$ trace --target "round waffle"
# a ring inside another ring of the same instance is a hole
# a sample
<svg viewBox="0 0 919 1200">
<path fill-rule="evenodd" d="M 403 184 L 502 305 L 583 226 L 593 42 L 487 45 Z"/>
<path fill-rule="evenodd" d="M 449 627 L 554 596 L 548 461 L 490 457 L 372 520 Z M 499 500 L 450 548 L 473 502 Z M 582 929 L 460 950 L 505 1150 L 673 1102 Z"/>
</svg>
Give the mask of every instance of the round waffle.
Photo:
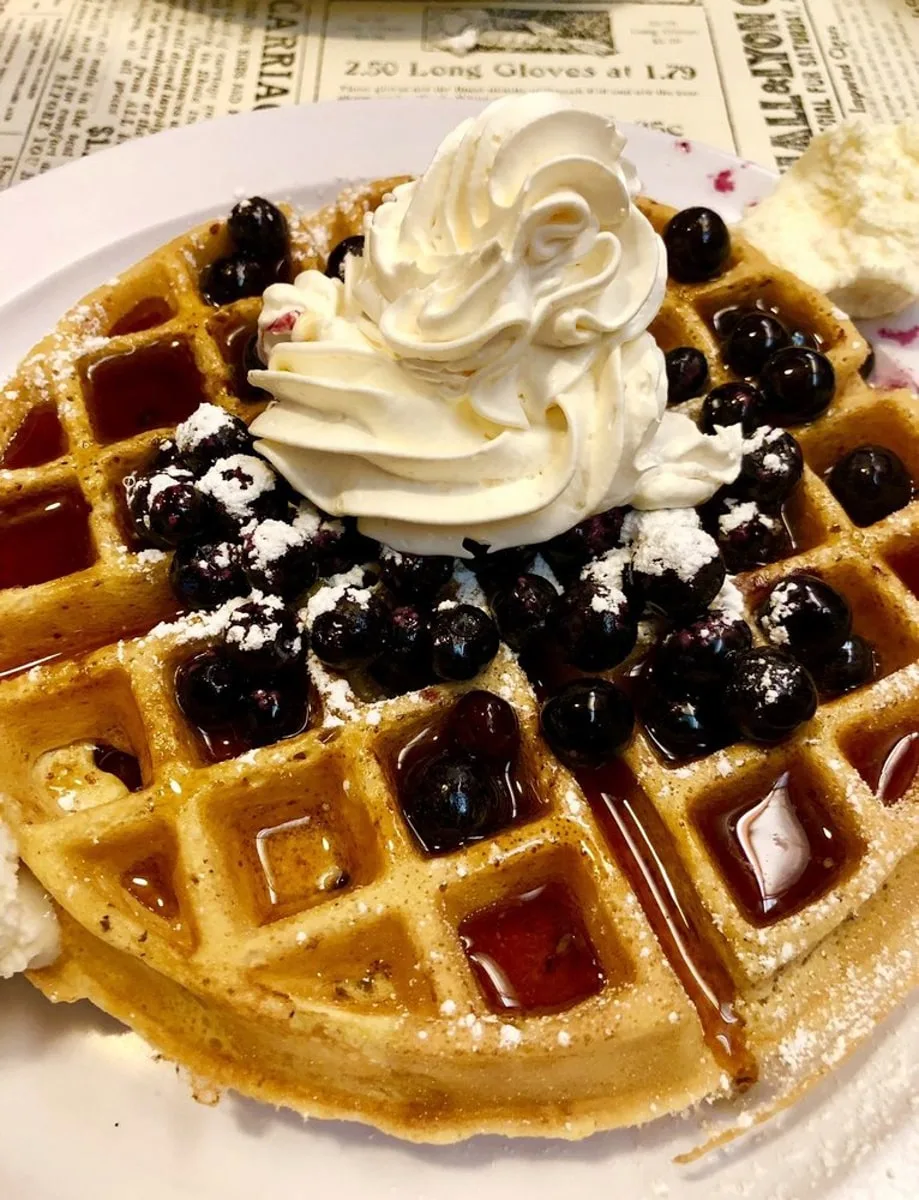
<svg viewBox="0 0 919 1200">
<path fill-rule="evenodd" d="M 806 472 L 786 512 L 796 546 L 790 557 L 736 580 L 753 606 L 771 582 L 803 567 L 831 581 L 851 602 L 855 626 L 878 646 L 879 681 L 821 708 L 793 739 L 769 750 L 741 743 L 690 764 L 669 765 L 640 730 L 616 767 L 577 779 L 554 759 L 538 732 L 536 695 L 506 648 L 472 685 L 444 685 L 379 702 L 337 688 L 304 734 L 220 763 L 211 762 L 175 702 L 175 667 L 210 636 L 207 618 L 176 620 L 165 553 L 137 548 L 124 513 L 123 476 L 147 462 L 159 438 L 204 400 L 251 419 L 262 406 L 245 395 L 238 359 L 260 302 L 211 308 L 197 290 L 201 269 L 226 250 L 227 230 L 217 221 L 175 241 L 79 303 L 27 358 L 5 390 L 0 445 L 31 420 L 31 452 L 15 437 L 0 472 L 0 696 L 2 815 L 16 834 L 23 858 L 58 905 L 63 954 L 31 979 L 53 1001 L 89 998 L 199 1077 L 314 1115 L 356 1118 L 411 1139 L 444 1142 L 482 1132 L 580 1137 L 601 1128 L 638 1123 L 716 1095 L 776 1107 L 834 1065 L 914 986 L 919 935 L 919 817 L 911 797 L 878 796 L 877 766 L 893 743 L 919 729 L 919 504 L 864 529 L 854 526 L 821 479 L 844 450 L 871 440 L 894 447 L 919 479 L 919 421 L 911 395 L 872 390 L 858 374 L 868 348 L 853 326 L 819 296 L 735 237 L 729 269 L 713 283 L 671 286 L 653 330 L 663 348 L 693 344 L 707 352 L 715 383 L 727 379 L 711 322 L 720 309 L 761 300 L 818 335 L 837 372 L 837 396 L 825 416 L 798 431 Z M 524 738 L 518 769 L 534 802 L 520 819 L 490 838 L 448 855 L 423 855 L 402 817 L 396 788 L 398 754 L 469 686 L 491 689 L 515 705 Z M 829 835 L 810 892 L 792 912 L 764 919 L 740 885 L 724 829 L 788 773 L 802 820 Z M 553 937 L 577 964 L 549 1005 L 506 1007 L 500 1001 L 501 947 L 495 925 Z M 391 180 L 347 192 L 333 207 L 290 224 L 297 267 L 319 266 L 393 185 Z M 129 753 L 142 777 L 127 785 L 93 758 L 97 744 Z M 642 206 L 659 231 L 672 212 L 648 200 Z"/>
</svg>

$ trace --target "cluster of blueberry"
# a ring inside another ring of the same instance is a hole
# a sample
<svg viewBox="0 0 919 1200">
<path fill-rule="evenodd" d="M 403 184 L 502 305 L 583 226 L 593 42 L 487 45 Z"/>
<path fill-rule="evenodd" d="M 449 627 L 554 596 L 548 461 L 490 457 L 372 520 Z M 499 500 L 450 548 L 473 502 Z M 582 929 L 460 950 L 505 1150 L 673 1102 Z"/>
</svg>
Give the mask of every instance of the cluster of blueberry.
<svg viewBox="0 0 919 1200">
<path fill-rule="evenodd" d="M 400 694 L 439 681 L 470 681 L 489 664 L 504 639 L 544 691 L 541 729 L 562 760 L 579 769 L 600 766 L 631 737 L 636 709 L 651 737 L 667 757 L 681 760 L 707 753 L 743 736 L 765 744 L 781 739 L 813 714 L 818 693 L 835 696 L 874 677 L 875 652 L 840 618 L 822 641 L 810 631 L 846 602 L 819 580 L 792 578 L 782 611 L 760 616 L 771 646 L 755 649 L 738 594 L 725 575 L 781 557 L 792 549 L 781 509 L 803 472 L 797 440 L 776 424 L 814 419 L 834 393 L 832 366 L 806 334 L 789 333 L 777 315 L 760 308 L 722 313 L 717 323 L 732 369 L 756 378 L 715 387 L 704 399 L 700 420 L 703 430 L 740 422 L 745 436 L 741 477 L 700 509 L 646 514 L 617 509 L 592 517 L 544 545 L 497 552 L 469 542 L 471 568 L 488 603 L 468 603 L 457 593 L 453 558 L 399 553 L 360 536 L 353 522 L 332 520 L 298 497 L 256 452 L 245 424 L 213 405 L 204 405 L 161 446 L 145 474 L 126 479 L 127 507 L 141 544 L 174 550 L 170 576 L 176 596 L 187 609 L 226 610 L 216 646 L 181 665 L 176 682 L 180 707 L 202 732 L 232 728 L 234 752 L 296 734 L 309 722 L 308 646 L 324 667 L 372 678 L 385 694 Z M 236 205 L 228 226 L 237 251 L 207 270 L 201 288 L 217 304 L 263 288 L 250 261 L 271 273 L 287 245 L 286 221 L 276 208 L 258 198 Z M 894 454 L 879 447 L 861 447 L 835 466 L 829 482 L 855 519 L 899 507 L 912 497 L 912 480 Z M 683 282 L 713 277 L 730 260 L 730 237 L 710 210 L 689 210 L 674 217 L 665 234 L 672 276 Z M 702 353 L 685 346 L 667 357 L 672 402 L 702 394 L 709 376 Z M 657 642 L 621 687 L 591 675 L 623 664 L 636 647 L 642 617 L 651 620 Z M 481 695 L 469 726 L 503 728 L 507 752 L 510 720 Z M 363 239 L 350 237 L 331 254 L 326 274 L 341 277 L 347 254 L 361 254 Z M 426 765 L 405 785 L 409 796 L 437 792 Z M 473 816 L 495 811 L 463 783 Z M 461 758 L 474 752 L 458 732 L 447 756 Z M 440 844 L 430 828 L 425 843 Z"/>
<path fill-rule="evenodd" d="M 230 253 L 217 259 L 202 270 L 199 285 L 201 293 L 207 303 L 217 306 L 227 305 L 248 297 L 260 296 L 269 285 L 276 282 L 290 282 L 293 271 L 287 219 L 278 208 L 262 197 L 251 197 L 236 204 L 229 215 L 227 227 L 233 249 Z M 345 258 L 349 255 L 361 255 L 364 244 L 364 236 L 356 235 L 342 240 L 330 253 L 325 270 L 328 276 L 343 279 Z M 253 361 L 252 367 L 262 365 Z"/>
<path fill-rule="evenodd" d="M 802 454 L 792 434 L 772 427 L 810 423 L 827 410 L 835 391 L 835 372 L 816 335 L 786 323 L 779 310 L 758 299 L 752 307 L 731 306 L 716 313 L 712 321 L 726 365 L 742 379 L 711 388 L 702 403 L 698 424 L 708 434 L 718 426 L 741 424 L 745 438 L 744 459 L 739 480 L 721 491 L 703 515 L 732 572 L 747 570 L 787 556 L 793 548 L 782 508 L 802 474 Z M 890 448 L 865 444 L 844 455 L 828 474 L 828 484 L 856 524 L 869 525 L 911 501 L 914 481 L 900 459 Z M 728 267 L 731 257 L 730 234 L 721 218 L 710 209 L 698 208 L 683 210 L 671 219 L 664 233 L 670 277 L 682 283 L 695 283 L 715 278 Z M 701 349 L 685 345 L 667 352 L 668 404 L 677 405 L 703 395 L 710 380 L 709 364 Z M 867 379 L 873 370 L 874 354 L 870 351 L 860 370 Z"/>
<path fill-rule="evenodd" d="M 299 498 L 255 451 L 246 424 L 219 407 L 205 404 L 177 428 L 174 438 L 161 443 L 146 472 L 125 478 L 126 506 L 136 537 L 142 545 L 174 552 L 170 568 L 171 589 L 185 609 L 210 612 L 228 604 L 219 646 L 182 665 L 177 678 L 178 700 L 189 719 L 204 730 L 232 724 L 245 726 L 238 739 L 256 746 L 299 731 L 307 723 L 308 690 L 303 661 L 307 644 L 291 601 L 311 587 L 318 577 L 346 570 L 372 553 L 351 523 L 328 520 Z"/>
<path fill-rule="evenodd" d="M 269 285 L 275 282 L 289 282 L 292 273 L 288 225 L 282 211 L 259 196 L 239 201 L 232 209 L 226 224 L 233 249 L 231 253 L 217 259 L 202 271 L 199 288 L 207 303 L 217 306 L 229 304 L 246 297 L 260 296 Z"/>
</svg>

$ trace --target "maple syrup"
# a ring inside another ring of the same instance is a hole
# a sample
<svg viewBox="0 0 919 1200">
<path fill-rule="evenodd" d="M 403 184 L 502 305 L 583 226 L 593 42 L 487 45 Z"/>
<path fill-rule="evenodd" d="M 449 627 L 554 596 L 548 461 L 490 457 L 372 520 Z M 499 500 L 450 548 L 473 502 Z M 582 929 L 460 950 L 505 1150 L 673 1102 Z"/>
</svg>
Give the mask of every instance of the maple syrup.
<svg viewBox="0 0 919 1200">
<path fill-rule="evenodd" d="M 217 763 L 229 760 L 262 746 L 264 742 L 252 740 L 245 718 L 215 727 L 205 728 L 189 722 L 199 743 L 205 762 Z M 304 703 L 302 720 L 296 728 L 284 733 L 282 740 L 297 736 L 308 728 L 310 720 L 311 704 Z"/>
<path fill-rule="evenodd" d="M 487 774 L 496 798 L 495 812 L 499 816 L 478 834 L 462 839 L 464 844 L 490 836 L 511 825 L 530 820 L 538 814 L 541 807 L 539 797 L 532 783 L 520 769 L 519 752 L 515 751 L 513 756 L 496 761 L 475 755 L 476 761 Z M 423 764 L 438 757 L 453 745 L 453 739 L 448 729 L 452 708 L 416 730 L 410 740 L 399 748 L 390 766 L 398 795 L 404 796 L 409 776 Z M 408 815 L 408 808 L 403 808 L 403 814 L 418 842 L 427 853 L 437 853 L 436 849 L 427 844 L 423 830 L 414 826 Z"/>
<path fill-rule="evenodd" d="M 84 377 L 89 415 L 96 435 L 103 444 L 122 440 L 153 429 L 174 426 L 185 419 L 206 400 L 201 376 L 190 348 L 183 339 L 173 339 L 98 358 L 85 369 Z"/>
<path fill-rule="evenodd" d="M 0 663 L 0 681 L 14 677 L 36 667 L 49 665 L 67 658 L 73 659 L 89 653 L 116 640 L 129 640 L 146 634 L 155 625 L 161 622 L 170 622 L 177 618 L 184 610 L 175 605 L 168 605 L 160 611 L 143 622 L 134 621 L 122 624 L 120 627 L 92 637 L 82 638 L 78 645 L 70 644 L 64 649 L 37 656 Z"/>
<path fill-rule="evenodd" d="M 129 792 L 133 793 L 141 790 L 143 786 L 142 772 L 139 761 L 136 756 L 106 743 L 98 743 L 93 748 L 93 762 L 98 769 L 114 776 L 122 782 Z"/>
<path fill-rule="evenodd" d="M 459 925 L 459 936 L 485 999 L 492 1011 L 524 1010 L 530 1012 L 555 1012 L 569 1008 L 601 992 L 606 978 L 573 896 L 563 883 L 552 881 L 518 896 L 470 914 Z"/>
<path fill-rule="evenodd" d="M 355 881 L 350 849 L 345 838 L 333 822 L 340 805 L 340 778 L 322 778 L 328 785 L 328 794 L 323 794 L 324 803 L 317 803 L 315 796 L 297 797 L 283 803 L 248 811 L 238 827 L 240 852 L 237 861 L 253 884 L 257 918 L 266 923 L 303 910 L 351 887 Z"/>
<path fill-rule="evenodd" d="M 123 871 L 120 880 L 121 886 L 136 900 L 148 910 L 171 924 L 175 924 L 180 914 L 180 906 L 174 885 L 172 867 L 165 854 L 153 854 L 134 864 Z"/>
<path fill-rule="evenodd" d="M 225 362 L 232 371 L 231 390 L 239 399 L 252 402 L 270 399 L 267 392 L 250 384 L 248 380 L 248 371 L 254 365 L 261 367 L 261 362 L 256 363 L 252 361 L 251 343 L 257 331 L 256 321 L 231 310 L 216 313 L 209 325 L 209 329 L 216 342 Z"/>
<path fill-rule="evenodd" d="M 794 771 L 786 771 L 768 788 L 756 787 L 740 798 L 734 797 L 729 809 L 701 808 L 695 818 L 716 863 L 744 916 L 753 924 L 764 928 L 796 913 L 826 893 L 841 878 L 852 855 L 851 841 L 837 828 L 813 794 Z"/>
<path fill-rule="evenodd" d="M 722 941 L 698 898 L 672 835 L 626 764 L 619 758 L 599 768 L 574 770 L 574 774 L 587 799 L 620 868 L 635 895 L 669 963 L 698 1014 L 706 1043 L 720 1066 L 730 1075 L 738 1089 L 746 1089 L 758 1079 L 757 1064 L 747 1047 L 743 1020 L 736 1009 L 736 986 L 716 947 Z M 524 665 L 540 701 L 578 674 L 565 664 L 556 652 L 545 650 Z M 640 681 L 641 663 L 619 684 L 632 694 Z"/>
<path fill-rule="evenodd" d="M 68 575 L 91 566 L 96 556 L 88 521 L 89 507 L 80 492 L 73 488 L 44 493 L 40 498 L 20 502 L 0 511 L 0 589 L 31 586 Z"/>
<path fill-rule="evenodd" d="M 888 807 L 902 800 L 914 785 L 919 768 L 919 730 L 910 730 L 891 735 L 881 741 L 860 748 L 852 755 L 853 763 L 877 798 Z"/>
<path fill-rule="evenodd" d="M 141 332 L 165 323 L 174 315 L 174 310 L 170 302 L 162 296 L 150 296 L 142 299 L 116 321 L 108 331 L 108 337 L 114 337 Z"/>
<path fill-rule="evenodd" d="M 598 769 L 577 771 L 576 776 L 624 875 L 630 884 L 675 974 L 697 1011 L 706 1041 L 720 1065 L 730 1073 L 737 1087 L 748 1087 L 757 1078 L 757 1066 L 746 1046 L 743 1021 L 736 1009 L 736 986 L 715 947 L 718 937 L 694 890 L 671 834 L 625 763 L 617 760 Z"/>
<path fill-rule="evenodd" d="M 14 433 L 0 459 L 0 469 L 12 470 L 39 466 L 52 461 L 65 453 L 67 448 L 67 439 L 57 413 L 56 406 L 50 401 L 33 406 L 26 414 Z"/>
</svg>

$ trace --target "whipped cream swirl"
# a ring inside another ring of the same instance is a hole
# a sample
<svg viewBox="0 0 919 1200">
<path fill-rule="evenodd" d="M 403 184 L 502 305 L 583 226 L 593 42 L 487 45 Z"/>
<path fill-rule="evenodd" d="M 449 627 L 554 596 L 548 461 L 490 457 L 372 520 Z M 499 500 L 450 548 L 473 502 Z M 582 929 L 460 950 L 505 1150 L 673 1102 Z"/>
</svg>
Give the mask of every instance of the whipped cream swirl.
<svg viewBox="0 0 919 1200">
<path fill-rule="evenodd" d="M 252 425 L 260 450 L 297 489 L 329 514 L 357 516 L 362 531 L 401 551 L 463 555 L 466 537 L 498 548 L 544 541 L 595 513 L 626 503 L 645 508 L 695 506 L 736 477 L 742 448 L 739 426 L 703 436 L 689 417 L 667 411 L 663 354 L 647 331 L 665 295 L 666 268 L 663 244 L 633 202 L 638 186 L 633 167 L 621 157 L 625 141 L 608 118 L 573 108 L 555 94 L 532 94 L 501 99 L 448 135 L 422 179 L 400 186 L 366 221 L 364 255 L 346 259 L 345 284 L 312 270 L 267 289 L 259 322 L 261 352 L 269 367 L 249 377 L 277 400 Z"/>
</svg>

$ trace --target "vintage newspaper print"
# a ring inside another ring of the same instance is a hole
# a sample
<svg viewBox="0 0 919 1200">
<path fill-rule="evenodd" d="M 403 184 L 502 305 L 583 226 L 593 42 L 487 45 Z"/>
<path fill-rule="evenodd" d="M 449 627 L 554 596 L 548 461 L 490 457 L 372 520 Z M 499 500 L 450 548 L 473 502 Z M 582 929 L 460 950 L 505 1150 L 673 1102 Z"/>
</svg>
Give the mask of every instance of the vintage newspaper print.
<svg viewBox="0 0 919 1200">
<path fill-rule="evenodd" d="M 611 3 L 527 0 L 184 0 L 0 0 L 0 188 L 130 137 L 223 114 L 320 100 L 398 96 L 445 96 L 487 99 L 512 91 L 552 87 L 583 104 L 684 137 L 696 138 L 783 170 L 798 157 L 814 133 L 855 112 L 890 120 L 919 114 L 919 0 L 617 0 Z"/>
<path fill-rule="evenodd" d="M 452 3 L 376 3 L 372 0 L 331 0 L 327 9 L 323 56 L 317 79 L 316 99 L 420 95 L 437 95 L 489 99 L 510 92 L 549 88 L 577 98 L 579 103 L 683 137 L 698 137 L 731 151 L 735 146 L 705 8 L 699 2 L 529 5 L 497 3 L 482 7 Z"/>
</svg>

